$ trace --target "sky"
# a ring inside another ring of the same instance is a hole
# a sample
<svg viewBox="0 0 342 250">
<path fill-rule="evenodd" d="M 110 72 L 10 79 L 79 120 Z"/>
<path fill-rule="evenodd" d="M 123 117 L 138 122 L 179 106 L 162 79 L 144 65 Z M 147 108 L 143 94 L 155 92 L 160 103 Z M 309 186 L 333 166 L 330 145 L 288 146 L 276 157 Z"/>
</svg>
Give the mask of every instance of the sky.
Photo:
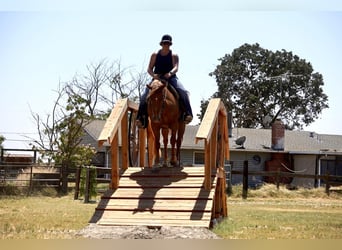
<svg viewBox="0 0 342 250">
<path fill-rule="evenodd" d="M 259 43 L 261 47 L 274 51 L 283 49 L 290 51 L 312 64 L 314 71 L 322 74 L 325 84 L 323 88 L 329 99 L 329 109 L 324 109 L 318 120 L 304 130 L 324 134 L 342 134 L 342 117 L 339 110 L 342 106 L 340 90 L 342 75 L 341 65 L 342 49 L 342 2 L 326 0 L 323 5 L 319 0 L 258 1 L 226 1 L 222 0 L 202 1 L 146 1 L 123 0 L 119 1 L 98 0 L 95 5 L 92 1 L 48 1 L 0 0 L 0 135 L 5 136 L 6 140 L 3 144 L 5 148 L 29 148 L 29 137 L 36 138 L 37 134 L 36 125 L 32 118 L 31 111 L 44 117 L 50 112 L 56 97 L 56 90 L 60 82 L 70 81 L 77 74 L 86 74 L 86 66 L 104 59 L 111 61 L 120 60 L 121 65 L 141 71 L 146 69 L 151 54 L 160 48 L 159 42 L 163 34 L 170 34 L 173 38 L 172 50 L 180 56 L 180 67 L 177 75 L 190 94 L 194 117 L 193 125 L 198 123 L 197 115 L 200 111 L 200 100 L 209 98 L 217 89 L 215 79 L 209 75 L 219 63 L 218 59 L 246 43 L 252 44 Z"/>
</svg>

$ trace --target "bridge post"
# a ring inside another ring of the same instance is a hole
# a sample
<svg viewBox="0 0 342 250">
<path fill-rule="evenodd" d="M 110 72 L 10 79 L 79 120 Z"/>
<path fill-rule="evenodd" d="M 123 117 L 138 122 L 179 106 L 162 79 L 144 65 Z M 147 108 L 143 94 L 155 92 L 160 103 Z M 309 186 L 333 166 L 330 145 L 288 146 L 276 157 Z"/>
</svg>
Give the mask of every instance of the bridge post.
<svg viewBox="0 0 342 250">
<path fill-rule="evenodd" d="M 123 116 L 121 122 L 121 144 L 122 164 L 122 169 L 125 170 L 129 167 L 129 159 L 128 154 L 129 149 L 128 142 L 129 144 L 128 131 L 128 125 L 127 127 L 128 121 L 128 112 L 126 111 Z"/>
<path fill-rule="evenodd" d="M 118 157 L 119 152 L 118 143 L 118 133 L 115 133 L 114 137 L 111 143 L 111 161 L 112 165 L 111 172 L 112 179 L 111 180 L 111 187 L 112 189 L 116 189 L 119 185 L 119 161 Z"/>
</svg>

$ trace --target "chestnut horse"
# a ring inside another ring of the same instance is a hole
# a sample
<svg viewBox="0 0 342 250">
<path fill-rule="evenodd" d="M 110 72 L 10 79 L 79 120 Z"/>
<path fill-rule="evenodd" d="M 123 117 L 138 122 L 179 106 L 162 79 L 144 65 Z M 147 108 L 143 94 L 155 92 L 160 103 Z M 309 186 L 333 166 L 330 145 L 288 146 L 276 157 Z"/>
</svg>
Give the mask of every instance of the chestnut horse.
<svg viewBox="0 0 342 250">
<path fill-rule="evenodd" d="M 171 136 L 170 140 L 171 144 L 171 157 L 170 164 L 174 166 L 180 166 L 180 149 L 185 129 L 185 124 L 181 116 L 182 111 L 181 110 L 178 98 L 167 88 L 168 82 L 164 83 L 163 81 L 155 79 L 148 85 L 147 85 L 150 90 L 147 98 L 148 114 L 154 138 L 155 146 L 154 144 L 155 156 L 154 165 L 159 165 L 160 158 L 159 154 L 160 146 L 160 130 L 162 130 L 164 149 L 163 155 L 164 161 L 163 166 L 167 166 L 168 154 L 167 149 L 169 129 L 171 132 Z M 176 143 L 177 148 L 174 147 Z"/>
</svg>

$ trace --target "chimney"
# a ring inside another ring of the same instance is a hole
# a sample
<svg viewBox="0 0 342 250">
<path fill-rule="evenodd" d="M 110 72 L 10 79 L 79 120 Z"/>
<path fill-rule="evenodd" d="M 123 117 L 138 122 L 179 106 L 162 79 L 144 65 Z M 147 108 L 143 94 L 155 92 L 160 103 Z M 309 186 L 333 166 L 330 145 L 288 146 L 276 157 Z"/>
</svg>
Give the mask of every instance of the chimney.
<svg viewBox="0 0 342 250">
<path fill-rule="evenodd" d="M 284 149 L 285 130 L 285 126 L 284 125 L 280 119 L 277 119 L 272 125 L 272 139 L 271 148 L 274 150 L 283 151 Z"/>
</svg>

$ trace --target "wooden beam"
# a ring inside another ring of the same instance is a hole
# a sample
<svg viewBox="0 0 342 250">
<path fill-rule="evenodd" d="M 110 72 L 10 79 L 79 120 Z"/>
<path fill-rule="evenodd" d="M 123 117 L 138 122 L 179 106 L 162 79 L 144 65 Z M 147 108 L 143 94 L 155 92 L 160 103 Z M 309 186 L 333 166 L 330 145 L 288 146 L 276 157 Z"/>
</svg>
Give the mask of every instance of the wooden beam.
<svg viewBox="0 0 342 250">
<path fill-rule="evenodd" d="M 129 144 L 128 135 L 128 112 L 126 111 L 123 116 L 121 122 L 121 146 L 122 164 L 122 169 L 125 170 L 129 167 L 129 156 L 128 158 L 129 147 L 128 142 Z"/>
<path fill-rule="evenodd" d="M 136 103 L 130 100 L 127 100 L 128 109 L 135 110 L 133 111 L 138 111 L 139 105 Z"/>
<path fill-rule="evenodd" d="M 210 160 L 210 165 L 211 169 L 216 169 L 216 164 L 217 159 L 218 145 L 217 147 L 218 139 L 217 141 L 218 132 L 217 134 L 218 128 L 218 120 L 216 119 L 214 123 L 213 129 L 212 132 L 210 141 L 211 145 Z"/>
<path fill-rule="evenodd" d="M 213 98 L 215 99 L 211 99 L 206 110 L 206 111 L 196 135 L 196 142 L 197 144 L 198 140 L 203 139 L 209 140 L 213 129 L 214 123 L 214 122 L 217 118 L 218 113 L 220 109 L 220 104 L 221 100 L 218 98 Z"/>
<path fill-rule="evenodd" d="M 111 173 L 112 178 L 111 181 L 111 188 L 114 189 L 118 188 L 119 184 L 119 159 L 118 140 L 118 133 L 116 133 L 111 143 L 111 160 L 112 164 Z"/>
<path fill-rule="evenodd" d="M 211 188 L 211 174 L 210 157 L 210 152 L 211 152 L 210 148 L 211 144 L 210 141 L 205 140 L 205 167 L 204 165 L 205 171 L 204 184 L 205 190 L 210 190 Z"/>
<path fill-rule="evenodd" d="M 127 98 L 125 99 L 119 99 L 112 110 L 110 115 L 107 119 L 105 124 L 98 139 L 98 144 L 100 148 L 102 146 L 104 142 L 108 140 L 109 144 L 110 144 L 118 129 L 121 124 L 121 122 L 122 118 L 127 111 L 128 104 L 128 100 Z"/>
</svg>

